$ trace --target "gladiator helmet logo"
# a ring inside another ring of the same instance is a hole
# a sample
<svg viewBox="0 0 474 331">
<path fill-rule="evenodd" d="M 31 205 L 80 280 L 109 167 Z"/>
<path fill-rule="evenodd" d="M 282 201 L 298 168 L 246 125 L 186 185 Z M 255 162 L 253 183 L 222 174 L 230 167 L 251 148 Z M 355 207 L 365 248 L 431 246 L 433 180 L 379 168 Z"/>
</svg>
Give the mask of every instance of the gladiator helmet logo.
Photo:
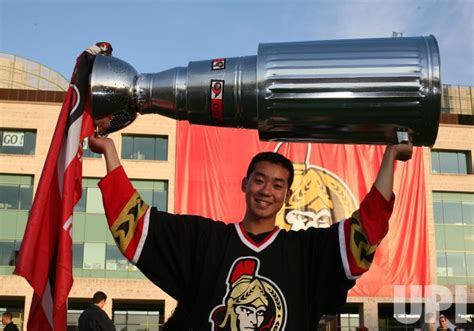
<svg viewBox="0 0 474 331">
<path fill-rule="evenodd" d="M 211 313 L 209 319 L 213 326 L 212 331 L 241 331 L 245 330 L 266 331 L 275 331 L 284 330 L 286 322 L 286 302 L 278 286 L 268 279 L 258 274 L 260 261 L 254 257 L 242 257 L 235 261 L 229 272 L 227 283 L 228 287 L 226 296 L 223 300 L 223 304 L 214 308 Z"/>
<path fill-rule="evenodd" d="M 277 216 L 277 224 L 280 228 L 288 230 L 297 230 L 306 229 L 311 227 L 320 228 L 325 228 L 330 226 L 340 220 L 348 218 L 357 207 L 356 201 L 350 189 L 338 176 L 324 168 L 309 163 L 311 152 L 311 145 L 307 143 L 306 160 L 302 163 L 293 163 L 295 174 L 293 183 L 291 187 L 292 194 L 289 200 L 282 208 Z M 283 146 L 282 142 L 275 147 L 276 153 Z"/>
</svg>

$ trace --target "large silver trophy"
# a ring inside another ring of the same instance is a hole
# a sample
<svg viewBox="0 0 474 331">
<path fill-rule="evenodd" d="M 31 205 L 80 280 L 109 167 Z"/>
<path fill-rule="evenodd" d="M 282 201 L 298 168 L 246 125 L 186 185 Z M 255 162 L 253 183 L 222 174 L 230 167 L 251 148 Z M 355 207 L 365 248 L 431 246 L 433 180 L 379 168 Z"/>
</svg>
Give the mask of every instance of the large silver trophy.
<svg viewBox="0 0 474 331">
<path fill-rule="evenodd" d="M 111 119 L 109 132 L 120 129 L 133 121 L 137 113 L 144 114 L 156 113 L 179 120 L 187 120 L 193 124 L 258 129 L 261 140 L 302 141 L 359 144 L 388 144 L 397 142 L 397 132 L 411 131 L 415 145 L 431 146 L 435 142 L 439 124 L 441 91 L 440 76 L 440 58 L 436 40 L 433 36 L 420 37 L 340 40 L 259 44 L 257 55 L 190 62 L 187 67 L 179 67 L 152 74 L 139 74 L 132 66 L 117 58 L 109 56 L 96 56 L 91 79 L 93 117 Z"/>
</svg>

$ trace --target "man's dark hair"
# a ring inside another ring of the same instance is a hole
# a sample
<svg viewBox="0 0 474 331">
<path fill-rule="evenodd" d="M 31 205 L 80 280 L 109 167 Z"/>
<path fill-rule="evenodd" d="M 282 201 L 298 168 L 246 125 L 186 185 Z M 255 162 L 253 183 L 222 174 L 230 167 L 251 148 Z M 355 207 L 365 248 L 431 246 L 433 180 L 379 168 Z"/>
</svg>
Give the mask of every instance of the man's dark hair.
<svg viewBox="0 0 474 331">
<path fill-rule="evenodd" d="M 248 179 L 250 175 L 255 169 L 257 163 L 264 161 L 279 165 L 288 170 L 289 174 L 288 181 L 288 188 L 290 188 L 292 184 L 294 177 L 294 170 L 292 162 L 284 156 L 278 153 L 272 152 L 262 152 L 255 155 L 252 159 L 248 167 L 246 176 Z"/>
<path fill-rule="evenodd" d="M 107 295 L 103 292 L 101 291 L 97 291 L 93 296 L 93 303 L 96 304 L 102 301 L 107 299 Z"/>
<path fill-rule="evenodd" d="M 10 312 L 6 311 L 1 315 L 11 320 L 13 319 L 13 316 Z"/>
</svg>

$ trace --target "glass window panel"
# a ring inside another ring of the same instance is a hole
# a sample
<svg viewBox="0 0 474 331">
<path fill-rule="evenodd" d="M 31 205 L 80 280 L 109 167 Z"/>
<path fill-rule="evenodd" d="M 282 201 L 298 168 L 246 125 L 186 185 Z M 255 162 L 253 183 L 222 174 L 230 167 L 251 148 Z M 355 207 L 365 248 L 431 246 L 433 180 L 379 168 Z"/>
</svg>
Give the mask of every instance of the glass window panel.
<svg viewBox="0 0 474 331">
<path fill-rule="evenodd" d="M 128 262 L 127 260 L 122 254 L 116 245 L 107 245 L 106 250 L 106 269 L 111 270 L 127 270 L 128 268 Z"/>
<path fill-rule="evenodd" d="M 167 211 L 167 203 L 168 205 L 167 198 L 167 192 L 165 191 L 155 191 L 153 195 L 153 201 L 152 205 L 156 207 L 158 210 L 163 211 Z"/>
<path fill-rule="evenodd" d="M 121 154 L 123 159 L 150 160 L 168 160 L 168 137 L 164 136 L 122 136 L 122 150 Z"/>
<path fill-rule="evenodd" d="M 136 190 L 138 191 L 143 201 L 144 201 L 149 204 L 153 204 L 153 190 L 141 189 Z"/>
<path fill-rule="evenodd" d="M 155 140 L 156 140 L 155 149 L 155 160 L 161 160 L 166 161 L 168 158 L 168 141 L 167 137 L 156 137 Z"/>
<path fill-rule="evenodd" d="M 29 186 L 22 186 L 21 185 L 19 195 L 20 193 L 19 202 L 19 209 L 26 210 L 30 210 L 32 205 L 33 193 L 33 187 Z"/>
<path fill-rule="evenodd" d="M 458 158 L 459 172 L 461 174 L 467 174 L 467 153 L 459 152 L 461 153 L 457 153 Z"/>
<path fill-rule="evenodd" d="M 84 243 L 74 243 L 73 246 L 73 268 L 83 268 L 84 248 Z"/>
<path fill-rule="evenodd" d="M 146 312 L 129 312 L 128 317 L 128 324 L 141 325 L 146 325 L 147 323 L 147 317 Z"/>
<path fill-rule="evenodd" d="M 0 241 L 0 265 L 9 266 L 14 265 L 14 261 L 15 253 L 14 255 L 15 249 L 15 243 L 12 241 Z"/>
<path fill-rule="evenodd" d="M 84 243 L 84 258 L 83 269 L 104 269 L 105 265 L 105 251 L 106 251 L 105 247 L 105 243 Z"/>
<path fill-rule="evenodd" d="M 452 226 L 444 226 L 446 242 L 446 250 L 452 250 L 463 251 L 465 248 L 465 244 L 463 239 L 464 237 L 464 226 L 450 225 Z"/>
<path fill-rule="evenodd" d="M 447 270 L 446 253 L 444 252 L 437 252 L 437 276 L 442 277 L 446 277 L 447 275 Z"/>
<path fill-rule="evenodd" d="M 465 251 L 469 251 L 474 252 L 474 226 L 463 226 L 463 235 L 465 247 Z"/>
<path fill-rule="evenodd" d="M 464 224 L 470 225 L 474 225 L 474 202 L 467 202 L 463 201 L 462 204 L 462 215 Z"/>
<path fill-rule="evenodd" d="M 87 190 L 86 213 L 91 213 L 104 214 L 104 212 L 102 200 L 102 196 L 100 191 L 99 188 L 94 188 L 89 187 Z"/>
<path fill-rule="evenodd" d="M 141 160 L 155 160 L 154 156 L 155 144 L 154 138 L 150 137 L 134 137 L 134 154 L 133 152 L 134 159 Z"/>
<path fill-rule="evenodd" d="M 435 225 L 435 231 L 436 249 L 439 250 L 446 250 L 445 237 L 445 226 L 441 225 Z"/>
<path fill-rule="evenodd" d="M 24 153 L 28 155 L 34 155 L 35 149 L 36 133 L 34 132 L 25 132 L 24 149 Z"/>
<path fill-rule="evenodd" d="M 474 277 L 474 252 L 472 253 L 468 253 L 467 251 L 466 256 L 467 274 L 468 276 L 473 277 Z"/>
<path fill-rule="evenodd" d="M 465 254 L 463 253 L 456 253 L 448 252 L 446 253 L 447 261 L 447 270 L 448 276 L 466 276 L 466 271 Z"/>
<path fill-rule="evenodd" d="M 443 204 L 443 208 L 444 220 L 445 224 L 462 224 L 462 211 L 461 202 L 449 201 L 444 201 Z"/>
<path fill-rule="evenodd" d="M 433 204 L 434 220 L 436 224 L 442 224 L 444 223 L 443 218 L 443 203 L 440 201 L 434 201 Z"/>
<path fill-rule="evenodd" d="M 432 172 L 435 173 L 439 173 L 440 171 L 439 156 L 439 152 L 437 151 L 433 151 L 431 152 L 432 168 Z"/>
<path fill-rule="evenodd" d="M 122 136 L 122 148 L 121 155 L 122 159 L 132 159 L 133 149 L 133 138 L 129 136 Z"/>
<path fill-rule="evenodd" d="M 86 212 L 86 208 L 87 192 L 87 188 L 83 187 L 81 197 L 77 204 L 75 206 L 74 211 L 77 212 Z"/>
<path fill-rule="evenodd" d="M 67 319 L 68 331 L 71 330 L 79 330 L 75 327 L 77 327 L 79 318 L 83 311 L 81 310 L 68 310 L 67 315 Z"/>
<path fill-rule="evenodd" d="M 159 325 L 159 312 L 149 312 L 148 319 L 148 323 L 151 325 Z"/>
<path fill-rule="evenodd" d="M 459 171 L 457 159 L 457 154 L 452 152 L 441 152 L 439 153 L 440 161 L 440 171 L 443 173 L 459 173 Z"/>
<path fill-rule="evenodd" d="M 121 324 L 125 325 L 126 323 L 126 312 L 124 311 L 114 311 L 113 315 L 114 323 L 115 325 Z"/>
<path fill-rule="evenodd" d="M 19 201 L 19 186 L 1 185 L 0 186 L 0 209 L 18 209 Z"/>
</svg>

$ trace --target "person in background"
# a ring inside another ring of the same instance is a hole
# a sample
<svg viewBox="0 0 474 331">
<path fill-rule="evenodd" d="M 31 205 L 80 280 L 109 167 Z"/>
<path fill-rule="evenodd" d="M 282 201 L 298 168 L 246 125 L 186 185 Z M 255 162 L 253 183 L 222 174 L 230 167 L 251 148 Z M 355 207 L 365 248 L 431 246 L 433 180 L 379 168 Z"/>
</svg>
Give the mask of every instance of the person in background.
<svg viewBox="0 0 474 331">
<path fill-rule="evenodd" d="M 437 330 L 454 330 L 448 327 L 448 322 L 446 317 L 442 314 L 441 314 L 439 318 L 439 326 Z"/>
<path fill-rule="evenodd" d="M 93 304 L 82 313 L 79 318 L 79 331 L 116 331 L 115 327 L 113 323 L 103 309 L 106 303 L 107 295 L 101 291 L 97 291 L 93 296 Z"/>
<path fill-rule="evenodd" d="M 19 331 L 18 327 L 14 323 L 12 320 L 12 314 L 9 312 L 7 311 L 2 314 L 2 324 L 6 327 L 4 327 L 3 331 Z"/>
</svg>

